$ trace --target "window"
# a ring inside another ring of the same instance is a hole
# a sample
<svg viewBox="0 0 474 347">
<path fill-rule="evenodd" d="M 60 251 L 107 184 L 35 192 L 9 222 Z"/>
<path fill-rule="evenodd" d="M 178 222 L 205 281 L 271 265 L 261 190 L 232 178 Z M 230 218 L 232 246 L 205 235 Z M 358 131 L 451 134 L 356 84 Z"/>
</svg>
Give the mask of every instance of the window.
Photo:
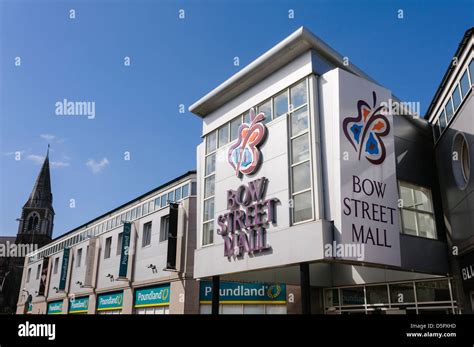
<svg viewBox="0 0 474 347">
<path fill-rule="evenodd" d="M 59 261 L 59 257 L 56 257 L 54 261 L 54 264 L 53 273 L 56 274 L 58 273 Z"/>
<path fill-rule="evenodd" d="M 26 282 L 29 283 L 30 282 L 31 272 L 31 268 L 28 268 L 27 277 L 27 278 Z"/>
<path fill-rule="evenodd" d="M 474 85 L 474 59 L 472 60 L 471 61 L 469 65 L 469 70 L 471 82 L 471 85 Z"/>
<path fill-rule="evenodd" d="M 206 152 L 208 153 L 212 152 L 216 150 L 217 141 L 216 136 L 217 136 L 215 131 L 206 136 Z"/>
<path fill-rule="evenodd" d="M 82 255 L 82 248 L 81 248 L 77 250 L 77 253 L 76 266 L 78 269 L 81 265 Z"/>
<path fill-rule="evenodd" d="M 215 152 L 206 152 L 205 162 L 204 183 L 204 190 L 203 213 L 203 231 L 201 241 L 203 246 L 209 244 L 213 242 L 213 229 L 208 225 L 213 225 L 215 182 L 215 163 L 216 157 Z"/>
<path fill-rule="evenodd" d="M 450 97 L 445 107 L 445 111 L 447 119 L 447 122 L 448 124 L 454 114 L 452 102 Z"/>
<path fill-rule="evenodd" d="M 123 232 L 122 232 L 118 234 L 117 243 L 116 255 L 121 255 L 122 246 L 123 238 Z"/>
<path fill-rule="evenodd" d="M 263 112 L 265 116 L 264 120 L 262 122 L 264 125 L 272 120 L 271 100 L 272 99 L 270 99 L 265 102 L 257 107 L 257 114 L 261 112 Z"/>
<path fill-rule="evenodd" d="M 137 208 L 137 218 L 140 218 L 142 214 L 142 207 L 140 204 Z"/>
<path fill-rule="evenodd" d="M 287 90 L 286 90 L 274 97 L 273 102 L 274 100 L 274 118 L 277 118 L 287 113 L 288 111 L 288 94 Z"/>
<path fill-rule="evenodd" d="M 218 147 L 220 147 L 226 145 L 229 141 L 229 125 L 227 122 L 225 125 L 220 128 L 218 134 L 219 134 L 218 139 Z"/>
<path fill-rule="evenodd" d="M 155 209 L 161 208 L 160 207 L 160 197 L 157 197 L 155 200 Z"/>
<path fill-rule="evenodd" d="M 191 182 L 191 194 L 192 196 L 196 196 L 197 194 L 197 183 L 195 182 Z"/>
<path fill-rule="evenodd" d="M 161 200 L 161 204 L 160 207 L 162 208 L 166 206 L 167 204 L 167 195 L 165 194 L 166 195 L 162 195 L 160 199 Z"/>
<path fill-rule="evenodd" d="M 41 269 L 41 264 L 38 264 L 37 269 L 36 275 L 36 279 L 37 281 L 40 277 Z"/>
<path fill-rule="evenodd" d="M 298 108 L 298 107 L 307 103 L 307 95 L 306 84 L 306 80 L 304 80 L 298 84 L 290 89 L 291 101 L 292 108 L 293 110 Z"/>
<path fill-rule="evenodd" d="M 461 91 L 463 99 L 467 94 L 471 88 L 469 81 L 468 72 L 466 69 L 460 81 Z"/>
<path fill-rule="evenodd" d="M 290 113 L 289 123 L 290 127 L 291 171 L 292 211 L 292 215 L 293 223 L 296 223 L 313 219 L 312 186 L 312 174 L 309 131 L 309 117 L 308 113 L 306 79 L 292 88 L 290 94 L 294 112 Z"/>
<path fill-rule="evenodd" d="M 111 253 L 111 249 L 112 237 L 107 237 L 109 238 L 106 238 L 105 242 L 104 259 L 106 259 L 110 258 Z"/>
<path fill-rule="evenodd" d="M 442 133 L 446 127 L 447 122 L 446 121 L 446 114 L 444 109 L 443 108 L 439 117 L 439 125 L 440 133 Z"/>
<path fill-rule="evenodd" d="M 242 117 L 240 116 L 231 121 L 230 126 L 230 141 L 233 141 L 237 139 L 238 137 L 238 130 L 240 126 L 242 123 Z"/>
<path fill-rule="evenodd" d="M 136 217 L 136 208 L 135 208 L 131 210 L 131 220 L 134 220 Z"/>
<path fill-rule="evenodd" d="M 153 212 L 155 207 L 154 202 L 154 200 L 153 200 L 148 203 L 149 207 L 149 213 Z"/>
<path fill-rule="evenodd" d="M 436 230 L 432 204 L 431 193 L 429 189 L 418 186 L 405 182 L 399 181 L 400 197 L 402 201 L 401 213 L 402 221 L 402 231 L 406 234 L 429 238 L 436 239 Z"/>
<path fill-rule="evenodd" d="M 170 192 L 169 192 L 167 196 L 168 202 L 170 203 L 175 201 L 174 191 Z"/>
<path fill-rule="evenodd" d="M 152 222 L 149 222 L 144 224 L 143 228 L 142 243 L 142 247 L 145 247 L 150 245 L 151 243 L 151 238 Z"/>
<path fill-rule="evenodd" d="M 132 220 L 131 219 L 131 211 L 128 211 L 126 214 L 125 220 L 128 221 Z"/>
<path fill-rule="evenodd" d="M 181 200 L 181 187 L 180 187 L 176 189 L 175 192 L 175 200 L 177 201 Z"/>
<path fill-rule="evenodd" d="M 142 205 L 143 207 L 143 215 L 149 214 L 148 213 L 148 203 L 146 203 Z"/>
<path fill-rule="evenodd" d="M 188 197 L 189 195 L 189 184 L 187 184 L 182 187 L 182 197 L 183 199 Z"/>
<path fill-rule="evenodd" d="M 460 92 L 459 85 L 457 85 L 453 92 L 452 97 L 454 107 L 454 111 L 458 111 L 457 110 L 461 103 L 461 96 Z"/>
<path fill-rule="evenodd" d="M 166 216 L 161 218 L 161 222 L 160 235 L 159 241 L 162 242 L 168 240 L 169 224 L 169 216 Z"/>
</svg>

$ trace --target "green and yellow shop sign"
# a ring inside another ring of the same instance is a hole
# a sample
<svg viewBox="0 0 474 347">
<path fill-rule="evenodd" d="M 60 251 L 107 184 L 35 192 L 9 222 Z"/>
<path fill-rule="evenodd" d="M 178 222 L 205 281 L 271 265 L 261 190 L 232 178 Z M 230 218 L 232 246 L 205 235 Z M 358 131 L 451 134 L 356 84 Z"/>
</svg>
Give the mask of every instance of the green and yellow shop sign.
<svg viewBox="0 0 474 347">
<path fill-rule="evenodd" d="M 97 303 L 97 311 L 117 310 L 121 310 L 122 309 L 123 299 L 123 291 L 119 291 L 121 292 L 108 293 L 104 294 L 98 296 Z"/>
<path fill-rule="evenodd" d="M 159 306 L 168 306 L 170 301 L 170 284 L 152 287 L 140 289 L 136 289 L 135 294 L 135 308 Z"/>
<path fill-rule="evenodd" d="M 50 314 L 62 314 L 62 310 L 63 302 L 62 300 L 58 301 L 48 302 L 48 308 L 47 313 Z"/>
<path fill-rule="evenodd" d="M 74 298 L 70 298 L 69 303 L 69 313 L 73 314 L 80 313 L 87 313 L 88 311 L 89 296 L 84 296 L 86 297 Z"/>
<path fill-rule="evenodd" d="M 220 282 L 219 298 L 220 304 L 286 304 L 286 284 L 250 283 Z M 200 304 L 211 304 L 212 298 L 212 282 L 205 281 L 201 281 L 200 286 Z"/>
</svg>

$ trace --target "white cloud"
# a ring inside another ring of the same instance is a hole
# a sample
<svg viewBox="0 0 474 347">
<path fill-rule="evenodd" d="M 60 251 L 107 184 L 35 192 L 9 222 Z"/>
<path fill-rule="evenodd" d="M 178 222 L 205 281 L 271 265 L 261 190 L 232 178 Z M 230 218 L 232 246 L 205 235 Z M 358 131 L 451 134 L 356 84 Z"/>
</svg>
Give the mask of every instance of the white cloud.
<svg viewBox="0 0 474 347">
<path fill-rule="evenodd" d="M 42 164 L 44 161 L 46 156 L 30 154 L 32 155 L 28 155 L 27 159 L 31 160 L 32 161 L 37 164 Z M 50 161 L 50 166 L 53 168 L 69 167 L 71 165 L 67 162 L 63 161 Z"/>
<path fill-rule="evenodd" d="M 43 139 L 47 141 L 51 141 L 55 139 L 56 137 L 55 135 L 49 134 L 42 134 L 39 136 Z"/>
<path fill-rule="evenodd" d="M 41 155 L 37 155 L 31 154 L 27 156 L 27 160 L 28 159 L 38 164 L 42 164 L 44 161 L 45 157 Z"/>
<path fill-rule="evenodd" d="M 101 172 L 105 167 L 109 165 L 109 163 L 108 159 L 104 157 L 103 159 L 98 162 L 93 159 L 89 159 L 86 163 L 86 166 L 91 169 L 91 171 L 95 174 Z"/>
</svg>

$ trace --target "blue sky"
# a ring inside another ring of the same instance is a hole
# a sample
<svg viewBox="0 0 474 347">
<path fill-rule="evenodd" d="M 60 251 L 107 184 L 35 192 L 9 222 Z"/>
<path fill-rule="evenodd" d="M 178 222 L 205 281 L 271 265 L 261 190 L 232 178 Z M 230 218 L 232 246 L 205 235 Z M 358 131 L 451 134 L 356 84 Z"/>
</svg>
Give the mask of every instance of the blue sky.
<svg viewBox="0 0 474 347">
<path fill-rule="evenodd" d="M 420 102 L 424 114 L 464 32 L 474 23 L 474 1 L 178 1 L 26 1 L 0 0 L 0 235 L 15 235 L 22 205 L 26 202 L 46 151 L 47 143 L 51 143 L 52 181 L 55 213 L 55 237 L 195 167 L 195 149 L 200 141 L 201 121 L 190 113 L 179 114 L 179 104 L 188 106 L 301 26 L 305 26 L 401 99 Z M 83 116 L 59 116 L 55 114 L 55 102 L 63 100 L 95 102 L 96 115 L 93 120 Z M 11 152 L 22 152 L 21 160 L 16 161 Z M 131 65 L 127 67 L 123 64 L 125 56 L 131 57 Z M 76 19 L 69 19 L 69 9 L 75 9 Z M 178 19 L 179 9 L 185 10 L 185 19 Z M 294 9 L 295 19 L 288 19 L 289 9 Z M 69 199 L 75 199 L 76 208 L 69 208 Z M 232 65 L 235 56 L 240 58 L 240 66 Z M 15 66 L 15 57 L 21 57 L 21 66 Z M 403 10 L 404 19 L 397 18 L 399 8 Z M 125 151 L 130 152 L 131 160 L 124 160 Z"/>
</svg>

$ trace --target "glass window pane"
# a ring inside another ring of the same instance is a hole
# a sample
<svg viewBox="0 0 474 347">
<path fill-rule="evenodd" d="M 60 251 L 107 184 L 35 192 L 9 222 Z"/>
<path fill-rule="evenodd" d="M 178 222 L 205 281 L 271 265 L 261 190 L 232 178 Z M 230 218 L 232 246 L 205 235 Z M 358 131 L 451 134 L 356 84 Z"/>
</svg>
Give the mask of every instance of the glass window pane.
<svg viewBox="0 0 474 347">
<path fill-rule="evenodd" d="M 148 213 L 148 203 L 144 203 L 146 204 L 143 204 L 143 213 L 144 215 Z"/>
<path fill-rule="evenodd" d="M 164 195 L 162 195 L 160 199 L 161 203 L 160 207 L 165 207 L 167 203 L 167 198 L 166 194 Z"/>
<path fill-rule="evenodd" d="M 278 117 L 287 113 L 288 111 L 288 94 L 286 90 L 274 97 L 274 118 L 278 118 Z"/>
<path fill-rule="evenodd" d="M 403 230 L 405 234 L 416 235 L 417 235 L 416 222 L 416 213 L 411 211 L 406 210 L 402 210 L 403 226 Z"/>
<path fill-rule="evenodd" d="M 247 112 L 243 114 L 243 123 L 250 124 L 250 115 L 248 110 Z"/>
<path fill-rule="evenodd" d="M 274 304 L 270 305 L 265 305 L 265 313 L 268 314 L 287 314 L 287 309 L 286 305 L 279 305 Z"/>
<path fill-rule="evenodd" d="M 156 209 L 160 208 L 161 202 L 160 197 L 159 197 L 155 199 L 155 209 Z"/>
<path fill-rule="evenodd" d="M 170 192 L 169 192 L 167 196 L 168 202 L 174 202 L 175 200 L 174 195 L 174 191 Z"/>
<path fill-rule="evenodd" d="M 474 59 L 470 61 L 469 68 L 471 82 L 471 85 L 474 85 Z"/>
<path fill-rule="evenodd" d="M 230 141 L 236 140 L 238 137 L 238 130 L 240 126 L 242 123 L 242 117 L 240 116 L 235 119 L 231 121 L 230 126 L 230 133 L 231 131 L 230 137 Z"/>
<path fill-rule="evenodd" d="M 217 140 L 216 130 L 206 136 L 206 153 L 208 153 L 212 152 L 216 150 Z"/>
<path fill-rule="evenodd" d="M 212 244 L 213 242 L 214 223 L 212 220 L 211 222 L 205 223 L 203 226 L 203 239 L 202 243 L 203 245 Z"/>
<path fill-rule="evenodd" d="M 446 121 L 446 115 L 444 109 L 440 115 L 439 120 L 439 124 L 440 132 L 442 133 L 446 127 L 447 122 Z"/>
<path fill-rule="evenodd" d="M 200 314 L 211 314 L 211 305 L 205 304 L 201 304 L 200 307 Z"/>
<path fill-rule="evenodd" d="M 183 186 L 182 189 L 182 198 L 185 198 L 189 196 L 189 184 L 187 184 Z"/>
<path fill-rule="evenodd" d="M 205 162 L 205 174 L 206 176 L 209 174 L 214 172 L 215 170 L 215 160 L 216 158 L 215 153 L 206 157 Z"/>
<path fill-rule="evenodd" d="M 229 125 L 228 123 L 226 124 L 220 128 L 219 129 L 219 140 L 218 147 L 220 147 L 228 143 L 229 141 Z"/>
<path fill-rule="evenodd" d="M 215 189 L 215 175 L 213 175 L 211 176 L 206 178 L 205 180 L 204 193 L 204 197 L 206 198 L 214 195 Z"/>
<path fill-rule="evenodd" d="M 402 202 L 402 207 L 407 208 L 414 208 L 415 205 L 411 188 L 404 185 L 404 183 L 400 182 L 400 191 Z"/>
<path fill-rule="evenodd" d="M 175 200 L 177 201 L 181 199 L 181 187 L 180 187 L 176 189 L 175 192 Z"/>
<path fill-rule="evenodd" d="M 291 96 L 291 100 L 292 108 L 294 109 L 306 103 L 307 101 L 306 80 L 303 81 L 297 85 L 291 88 L 290 92 Z"/>
<path fill-rule="evenodd" d="M 454 110 L 457 110 L 459 106 L 461 103 L 461 97 L 459 88 L 459 84 L 454 90 L 452 96 L 452 98 L 454 106 Z"/>
<path fill-rule="evenodd" d="M 242 314 L 242 306 L 241 304 L 237 305 L 233 305 L 227 304 L 226 305 L 222 305 L 222 314 Z"/>
<path fill-rule="evenodd" d="M 450 301 L 450 296 L 448 282 L 447 280 L 442 280 L 438 281 L 425 281 L 416 283 L 416 290 L 417 298 L 418 302 L 427 302 L 446 301 Z"/>
<path fill-rule="evenodd" d="M 390 287 L 390 292 L 391 304 L 393 305 L 395 304 L 414 303 L 415 301 L 413 285 L 412 283 L 403 283 L 399 284 L 392 284 L 388 287 Z"/>
<path fill-rule="evenodd" d="M 304 135 L 298 137 L 292 140 L 292 164 L 296 163 L 309 159 L 309 147 L 308 134 L 304 134 Z"/>
<path fill-rule="evenodd" d="M 430 195 L 429 190 L 421 187 L 418 187 L 414 189 L 415 201 L 416 205 L 416 209 L 424 211 L 432 212 L 432 209 Z"/>
<path fill-rule="evenodd" d="M 293 186 L 293 192 L 298 192 L 307 189 L 311 187 L 311 179 L 310 162 L 308 161 L 306 162 L 298 165 L 292 168 L 293 172 L 293 178 L 292 176 Z"/>
<path fill-rule="evenodd" d="M 204 201 L 204 211 L 203 220 L 206 221 L 210 220 L 214 218 L 214 199 L 209 199 Z"/>
<path fill-rule="evenodd" d="M 307 106 L 306 106 L 291 114 L 291 129 L 292 137 L 308 129 L 308 114 L 307 110 L 308 110 Z"/>
<path fill-rule="evenodd" d="M 469 91 L 470 90 L 470 86 L 467 69 L 463 75 L 460 82 L 461 90 L 463 98 L 464 98 Z"/>
<path fill-rule="evenodd" d="M 445 111 L 447 119 L 447 123 L 448 122 L 450 121 L 452 117 L 454 112 L 453 111 L 452 103 L 451 102 L 451 98 L 449 98 L 447 103 L 445 107 Z"/>
<path fill-rule="evenodd" d="M 244 305 L 243 306 L 243 313 L 246 314 L 264 314 L 265 312 L 265 308 L 263 304 L 255 304 L 257 305 L 250 304 L 246 304 Z"/>
<path fill-rule="evenodd" d="M 149 202 L 149 213 L 153 212 L 154 210 L 154 206 L 155 208 L 154 204 L 154 200 L 153 200 Z"/>
<path fill-rule="evenodd" d="M 265 119 L 261 122 L 265 124 L 272 120 L 271 107 L 271 99 L 269 99 L 269 100 L 257 107 L 257 114 L 261 112 L 263 112 L 265 115 Z"/>
<path fill-rule="evenodd" d="M 385 285 L 382 285 L 378 286 L 367 286 L 366 288 L 367 304 L 388 304 L 388 293 L 387 286 Z"/>
<path fill-rule="evenodd" d="M 341 288 L 340 291 L 341 291 L 342 305 L 363 305 L 365 304 L 364 295 L 364 291 L 363 287 L 358 287 L 354 288 Z"/>
<path fill-rule="evenodd" d="M 312 210 L 311 191 L 307 191 L 307 192 L 300 194 L 294 196 L 294 202 L 293 200 L 294 208 L 294 223 L 298 222 L 308 220 L 312 218 Z"/>
<path fill-rule="evenodd" d="M 418 221 L 418 235 L 424 237 L 434 239 L 436 239 L 435 226 L 433 216 L 429 214 L 422 213 L 418 213 L 417 215 Z"/>
</svg>

